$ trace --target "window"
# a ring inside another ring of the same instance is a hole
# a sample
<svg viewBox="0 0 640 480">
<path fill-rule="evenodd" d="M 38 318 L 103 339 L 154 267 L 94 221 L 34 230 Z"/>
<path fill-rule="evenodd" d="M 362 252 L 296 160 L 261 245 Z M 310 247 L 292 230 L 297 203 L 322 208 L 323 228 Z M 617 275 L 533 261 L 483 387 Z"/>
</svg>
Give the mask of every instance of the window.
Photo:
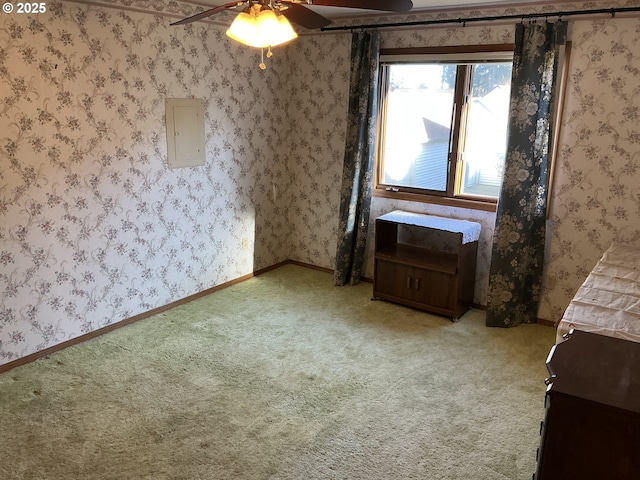
<svg viewBox="0 0 640 480">
<path fill-rule="evenodd" d="M 403 198 L 402 194 L 427 196 L 421 200 L 445 203 L 485 204 L 485 209 L 493 209 L 499 195 L 506 148 L 513 45 L 479 47 L 465 51 L 460 48 L 411 50 L 408 55 L 405 50 L 381 51 L 381 78 L 376 191 L 388 196 Z"/>
</svg>

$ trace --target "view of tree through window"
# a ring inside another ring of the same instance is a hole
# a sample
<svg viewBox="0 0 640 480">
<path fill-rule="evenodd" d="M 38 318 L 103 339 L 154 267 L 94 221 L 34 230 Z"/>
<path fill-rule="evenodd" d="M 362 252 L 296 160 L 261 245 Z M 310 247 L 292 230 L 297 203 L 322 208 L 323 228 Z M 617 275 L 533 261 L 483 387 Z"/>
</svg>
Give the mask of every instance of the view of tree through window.
<svg viewBox="0 0 640 480">
<path fill-rule="evenodd" d="M 497 198 L 499 193 L 506 147 L 511 74 L 511 62 L 454 64 L 453 63 L 396 63 L 383 65 L 385 82 L 382 98 L 383 112 L 379 158 L 380 162 L 379 183 L 391 187 L 423 190 L 439 195 Z"/>
</svg>

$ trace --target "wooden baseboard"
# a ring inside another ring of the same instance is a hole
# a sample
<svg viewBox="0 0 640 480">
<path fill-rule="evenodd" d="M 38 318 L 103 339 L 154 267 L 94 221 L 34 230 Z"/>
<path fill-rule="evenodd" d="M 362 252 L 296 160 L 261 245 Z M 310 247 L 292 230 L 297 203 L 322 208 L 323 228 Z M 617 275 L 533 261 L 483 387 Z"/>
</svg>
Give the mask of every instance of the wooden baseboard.
<svg viewBox="0 0 640 480">
<path fill-rule="evenodd" d="M 278 268 L 287 264 L 294 264 L 329 272 L 334 272 L 332 270 L 314 266 L 312 265 L 290 260 L 286 260 L 268 267 L 254 271 L 253 273 L 247 274 L 230 281 L 210 288 L 160 307 L 142 313 L 106 326 L 88 333 L 60 343 L 26 356 L 2 365 L 0 365 L 0 374 L 1 374 L 19 366 L 24 365 L 72 346 L 100 336 L 117 329 L 158 314 L 170 309 L 174 308 L 223 289 Z"/>
<path fill-rule="evenodd" d="M 288 262 L 282 262 L 280 264 L 248 274 L 181 299 L 106 326 L 88 333 L 60 343 L 26 356 L 0 366 L 0 374 L 8 371 L 19 366 L 24 365 L 59 351 L 97 337 L 112 331 L 158 314 L 170 309 L 183 305 L 192 301 L 249 279 L 259 274 L 274 269 Z"/>
<path fill-rule="evenodd" d="M 551 327 L 556 328 L 556 322 L 553 321 L 540 318 L 538 318 L 537 321 L 537 323 L 542 325 Z"/>
<path fill-rule="evenodd" d="M 537 318 L 535 323 L 540 324 L 546 326 L 554 327 L 555 329 L 556 325 L 555 322 L 548 320 L 540 318 Z M 485 305 L 473 303 L 472 306 L 474 308 L 485 311 L 487 310 L 487 306 Z"/>
<path fill-rule="evenodd" d="M 286 260 L 268 267 L 257 270 L 252 273 L 242 276 L 230 281 L 210 288 L 160 307 L 148 311 L 103 327 L 99 329 L 52 346 L 0 366 L 0 374 L 4 373 L 17 367 L 31 362 L 67 348 L 97 337 L 117 329 L 158 314 L 170 309 L 174 308 L 223 289 L 276 269 L 284 265 L 292 264 L 333 274 L 333 269 L 321 267 L 294 260 Z M 555 327 L 554 322 L 542 319 L 538 319 L 538 323 L 549 326 Z M 486 310 L 486 306 L 474 304 L 473 307 L 479 309 Z M 365 282 L 372 283 L 373 279 L 364 278 L 360 279 Z"/>
<path fill-rule="evenodd" d="M 291 264 L 300 266 L 332 274 L 334 273 L 334 270 L 329 268 L 321 267 L 307 263 L 293 260 L 288 260 L 282 263 L 287 264 Z"/>
<path fill-rule="evenodd" d="M 254 271 L 253 276 L 258 276 L 263 274 L 281 267 L 288 264 L 297 263 L 291 260 L 286 260 L 277 263 L 268 267 L 267 267 Z M 305 267 L 307 265 L 301 264 Z"/>
</svg>

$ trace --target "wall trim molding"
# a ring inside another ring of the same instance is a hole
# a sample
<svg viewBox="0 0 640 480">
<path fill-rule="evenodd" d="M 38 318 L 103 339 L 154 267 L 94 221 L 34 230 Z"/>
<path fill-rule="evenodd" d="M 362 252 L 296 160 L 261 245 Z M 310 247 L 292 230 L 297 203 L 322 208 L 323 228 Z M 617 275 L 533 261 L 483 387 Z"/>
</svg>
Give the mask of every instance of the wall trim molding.
<svg viewBox="0 0 640 480">
<path fill-rule="evenodd" d="M 210 288 L 167 304 L 114 323 L 88 333 L 46 348 L 2 365 L 0 365 L 0 374 L 4 373 L 15 368 L 29 363 L 75 345 L 79 344 L 120 328 L 150 317 L 208 295 L 215 292 L 242 282 L 291 262 L 284 261 L 263 269 L 257 270 L 252 273 L 241 276 L 235 279 Z"/>
<path fill-rule="evenodd" d="M 288 259 L 229 281 L 156 308 L 114 323 L 88 333 L 52 346 L 10 362 L 0 365 L 0 375 L 17 367 L 30 363 L 67 348 L 98 337 L 115 330 L 148 318 L 168 310 L 185 304 L 218 291 L 289 264 L 295 265 L 333 274 L 334 270 L 329 268 L 321 267 L 299 261 Z M 555 327 L 555 322 L 538 318 L 538 324 Z M 486 306 L 473 303 L 472 307 L 486 311 Z M 362 277 L 361 281 L 372 283 L 372 279 Z"/>
</svg>

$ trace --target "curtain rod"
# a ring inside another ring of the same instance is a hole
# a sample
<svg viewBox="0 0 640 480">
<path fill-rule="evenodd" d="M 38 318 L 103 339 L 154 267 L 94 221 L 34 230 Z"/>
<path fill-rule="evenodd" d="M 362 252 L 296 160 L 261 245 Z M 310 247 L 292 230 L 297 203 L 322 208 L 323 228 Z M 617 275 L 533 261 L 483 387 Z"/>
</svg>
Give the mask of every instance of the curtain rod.
<svg viewBox="0 0 640 480">
<path fill-rule="evenodd" d="M 346 26 L 326 27 L 322 27 L 320 31 L 336 31 L 384 28 L 403 27 L 460 23 L 464 26 L 468 23 L 483 22 L 502 20 L 526 20 L 542 18 L 564 17 L 580 15 L 607 14 L 614 18 L 617 13 L 640 12 L 640 7 L 617 7 L 615 8 L 583 10 L 563 11 L 552 13 L 537 13 L 490 16 L 450 19 L 429 20 L 392 23 L 370 24 Z"/>
</svg>

